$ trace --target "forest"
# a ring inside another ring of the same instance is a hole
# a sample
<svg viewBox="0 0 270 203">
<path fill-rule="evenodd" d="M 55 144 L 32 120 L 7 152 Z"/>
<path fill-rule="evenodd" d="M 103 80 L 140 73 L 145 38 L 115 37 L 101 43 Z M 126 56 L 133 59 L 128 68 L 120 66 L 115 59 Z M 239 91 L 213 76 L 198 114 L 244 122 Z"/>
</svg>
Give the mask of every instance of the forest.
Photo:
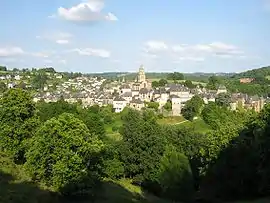
<svg viewBox="0 0 270 203">
<path fill-rule="evenodd" d="M 218 103 L 200 104 L 194 100 L 190 105 L 194 105 L 196 115 L 200 117 L 212 128 L 206 132 L 199 132 L 190 127 L 180 127 L 176 125 L 159 124 L 155 112 L 149 109 L 140 112 L 127 108 L 119 115 L 114 114 L 111 106 L 104 107 L 94 106 L 83 108 L 78 104 L 69 104 L 62 99 L 54 103 L 47 103 L 43 101 L 33 103 L 30 93 L 20 88 L 14 88 L 5 92 L 0 100 L 0 202 L 92 202 L 225 202 L 260 199 L 269 197 L 270 177 L 269 135 L 270 129 L 270 105 L 266 105 L 261 113 L 256 113 L 252 110 L 247 111 L 242 109 L 235 111 L 230 111 L 223 105 Z M 107 136 L 105 126 L 113 122 L 116 115 L 121 117 L 121 126 L 116 129 L 120 135 L 120 140 Z M 128 182 L 130 188 L 140 189 L 140 193 L 129 192 L 123 187 L 123 183 Z M 105 191 L 114 191 L 112 195 L 107 196 Z"/>
</svg>

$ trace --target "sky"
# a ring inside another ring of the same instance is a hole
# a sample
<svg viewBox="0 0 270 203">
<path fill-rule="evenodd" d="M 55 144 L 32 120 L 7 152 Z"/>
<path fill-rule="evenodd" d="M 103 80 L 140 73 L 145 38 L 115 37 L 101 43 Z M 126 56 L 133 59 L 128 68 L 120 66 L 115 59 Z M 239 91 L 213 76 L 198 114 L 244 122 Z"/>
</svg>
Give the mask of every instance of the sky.
<svg viewBox="0 0 270 203">
<path fill-rule="evenodd" d="M 270 65 L 270 0 L 135 0 L 14 0 L 0 0 L 0 65 L 5 65 L 9 68 L 53 67 L 58 71 L 68 71 L 88 73 L 92 72 L 137 71 L 140 65 L 144 65 L 146 72 L 170 72 L 174 71 L 183 72 L 239 72 L 250 69 Z"/>
</svg>

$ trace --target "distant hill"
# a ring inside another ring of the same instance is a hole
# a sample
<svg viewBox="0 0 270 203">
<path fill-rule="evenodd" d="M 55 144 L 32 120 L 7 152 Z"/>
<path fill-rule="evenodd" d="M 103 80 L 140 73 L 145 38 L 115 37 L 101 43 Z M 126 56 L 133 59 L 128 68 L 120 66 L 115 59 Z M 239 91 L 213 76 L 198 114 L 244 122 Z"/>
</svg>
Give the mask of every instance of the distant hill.
<svg viewBox="0 0 270 203">
<path fill-rule="evenodd" d="M 239 73 L 232 76 L 232 78 L 259 78 L 263 77 L 266 78 L 270 78 L 270 66 L 265 66 L 267 67 L 257 68 L 259 69 L 254 69 Z"/>
</svg>

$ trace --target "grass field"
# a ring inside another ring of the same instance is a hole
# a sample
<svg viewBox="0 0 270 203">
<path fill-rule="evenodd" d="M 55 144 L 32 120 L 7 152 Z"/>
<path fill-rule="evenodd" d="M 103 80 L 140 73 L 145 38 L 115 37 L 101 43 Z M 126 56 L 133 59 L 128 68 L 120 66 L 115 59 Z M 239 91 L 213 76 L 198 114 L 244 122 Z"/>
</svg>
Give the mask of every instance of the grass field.
<svg viewBox="0 0 270 203">
<path fill-rule="evenodd" d="M 210 127 L 211 126 L 209 126 L 200 118 L 197 119 L 191 122 L 190 121 L 184 122 L 176 126 L 183 127 L 190 127 L 194 128 L 195 132 L 202 133 L 207 133 L 210 129 L 211 131 Z"/>
<path fill-rule="evenodd" d="M 174 125 L 182 122 L 186 120 L 181 116 L 176 116 L 178 117 L 165 117 L 161 119 L 158 119 L 158 123 L 161 124 L 170 124 L 168 125 L 172 124 Z"/>
</svg>

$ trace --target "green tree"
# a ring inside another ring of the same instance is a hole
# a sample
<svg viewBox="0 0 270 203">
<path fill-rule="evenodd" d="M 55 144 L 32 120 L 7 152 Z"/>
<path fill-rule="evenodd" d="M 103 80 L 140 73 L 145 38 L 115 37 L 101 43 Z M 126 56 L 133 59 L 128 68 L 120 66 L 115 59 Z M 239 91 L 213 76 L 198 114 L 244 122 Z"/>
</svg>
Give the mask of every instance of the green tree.
<svg viewBox="0 0 270 203">
<path fill-rule="evenodd" d="M 0 82 L 0 93 L 2 93 L 6 91 L 7 89 L 7 87 L 5 83 L 4 82 Z"/>
<path fill-rule="evenodd" d="M 24 162 L 24 154 L 27 147 L 27 141 L 32 137 L 35 130 L 39 123 L 37 118 L 35 115 L 35 106 L 29 93 L 21 89 L 11 89 L 6 92 L 0 100 L 0 148 L 5 151 L 9 153 L 13 157 L 16 162 Z"/>
<path fill-rule="evenodd" d="M 98 114 L 92 113 L 88 111 L 82 111 L 78 116 L 78 118 L 82 120 L 85 124 L 89 130 L 91 134 L 92 134 L 99 135 L 97 136 L 101 139 L 104 139 L 105 135 L 105 131 L 104 122 L 100 115 Z"/>
<path fill-rule="evenodd" d="M 157 81 L 153 81 L 152 84 L 152 88 L 156 88 L 159 87 L 159 82 Z"/>
<path fill-rule="evenodd" d="M 7 67 L 5 66 L 0 66 L 0 71 L 7 71 Z"/>
<path fill-rule="evenodd" d="M 158 83 L 160 87 L 163 87 L 168 83 L 167 80 L 163 79 L 160 79 Z"/>
<path fill-rule="evenodd" d="M 183 154 L 176 151 L 174 147 L 171 146 L 167 147 L 163 156 L 160 161 L 160 166 L 158 176 L 158 181 L 161 186 L 162 190 L 162 196 L 166 197 L 173 200 L 180 201 L 190 201 L 193 199 L 195 190 L 193 180 L 192 173 L 189 162 L 188 158 Z"/>
<path fill-rule="evenodd" d="M 195 86 L 192 82 L 191 80 L 186 80 L 184 83 L 185 86 L 189 88 L 194 88 Z"/>
<path fill-rule="evenodd" d="M 180 80 L 184 80 L 184 75 L 183 74 L 178 72 L 173 72 L 175 73 L 170 73 L 167 75 L 167 79 L 170 80 L 174 80 L 175 81 Z"/>
<path fill-rule="evenodd" d="M 199 116 L 202 110 L 204 103 L 203 99 L 200 96 L 196 95 L 186 102 L 186 103 L 182 110 L 182 114 L 187 120 L 191 120 L 192 121 L 195 116 Z"/>
<path fill-rule="evenodd" d="M 165 140 L 160 127 L 156 122 L 155 114 L 151 111 L 146 111 L 142 114 L 138 111 L 133 110 L 129 109 L 127 113 L 123 117 L 123 127 L 121 131 L 123 138 L 123 144 L 119 146 L 120 154 L 121 159 L 124 164 L 126 177 L 132 177 L 137 183 L 141 183 L 145 181 L 151 181 L 156 178 L 157 168 L 158 163 L 160 158 L 163 153 Z"/>
<path fill-rule="evenodd" d="M 56 117 L 64 113 L 71 113 L 75 115 L 79 115 L 78 114 L 77 106 L 75 104 L 71 104 L 65 101 L 63 100 L 65 99 L 60 99 L 59 101 L 55 102 L 48 102 L 50 103 L 43 102 L 39 102 L 37 106 L 37 113 L 41 121 L 43 121 L 43 122 L 50 119 L 54 117 Z"/>
<path fill-rule="evenodd" d="M 32 86 L 36 89 L 43 89 L 44 87 L 47 83 L 48 78 L 46 74 L 44 73 L 46 72 L 38 72 L 40 73 L 36 73 L 35 77 L 34 75 L 32 81 Z"/>
<path fill-rule="evenodd" d="M 165 110 L 170 111 L 172 110 L 172 105 L 171 101 L 167 101 L 165 105 L 163 107 Z"/>
<path fill-rule="evenodd" d="M 95 135 L 91 135 L 85 124 L 80 120 L 71 114 L 64 113 L 57 118 L 52 118 L 44 123 L 37 132 L 31 141 L 30 147 L 26 155 L 27 161 L 25 167 L 33 179 L 41 181 L 41 182 L 66 195 L 81 195 L 85 193 L 89 193 L 92 194 L 99 181 L 99 175 L 98 168 L 100 160 L 99 154 L 103 148 L 103 143 Z"/>
<path fill-rule="evenodd" d="M 218 85 L 220 84 L 220 81 L 218 77 L 214 75 L 212 76 L 210 76 L 208 80 L 207 88 L 212 90 L 216 90 Z"/>
<path fill-rule="evenodd" d="M 216 104 L 220 106 L 227 107 L 229 107 L 230 106 L 231 98 L 229 94 L 225 93 L 221 93 L 219 94 L 218 94 L 215 100 Z"/>
<path fill-rule="evenodd" d="M 159 107 L 159 103 L 157 102 L 148 102 L 147 105 L 148 108 L 153 109 L 156 111 L 157 111 Z"/>
</svg>

